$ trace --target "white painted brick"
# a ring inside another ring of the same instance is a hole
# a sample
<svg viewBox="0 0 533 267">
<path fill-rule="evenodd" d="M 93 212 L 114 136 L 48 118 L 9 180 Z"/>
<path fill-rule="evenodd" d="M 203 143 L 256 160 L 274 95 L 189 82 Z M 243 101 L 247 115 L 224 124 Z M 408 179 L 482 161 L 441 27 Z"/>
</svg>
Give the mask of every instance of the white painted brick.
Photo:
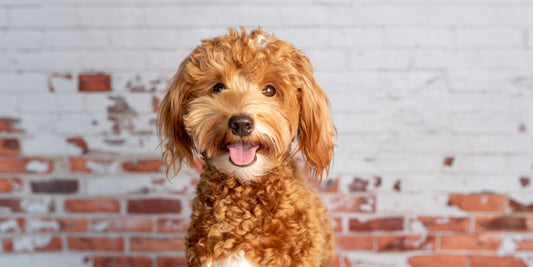
<svg viewBox="0 0 533 267">
<path fill-rule="evenodd" d="M 355 70 L 364 69 L 405 69 L 409 68 L 412 64 L 413 56 L 412 52 L 408 50 L 367 50 L 359 49 L 351 52 L 350 59 L 350 68 Z"/>
<path fill-rule="evenodd" d="M 61 114 L 58 118 L 54 123 L 54 131 L 65 135 L 74 136 L 78 136 L 93 135 L 112 132 L 113 123 L 109 120 L 107 114 L 70 114 Z"/>
<path fill-rule="evenodd" d="M 384 43 L 385 47 L 407 47 L 411 48 L 426 47 L 449 47 L 453 45 L 453 33 L 452 29 L 442 28 L 431 28 L 409 27 L 403 28 L 389 27 L 384 30 Z"/>
<path fill-rule="evenodd" d="M 78 254 L 67 254 L 63 253 L 59 254 L 54 253 L 52 254 L 39 253 L 37 254 L 25 253 L 23 254 L 0 254 L 0 261 L 7 266 L 16 266 L 25 267 L 34 266 L 49 267 L 60 266 L 83 267 L 87 267 L 91 266 L 91 263 L 85 260 L 85 256 Z"/>
<path fill-rule="evenodd" d="M 46 113 L 52 110 L 55 106 L 56 99 L 53 95 L 47 94 L 49 95 L 29 95 L 24 97 L 24 101 L 19 102 L 18 110 L 23 113 L 29 114 L 34 113 Z"/>
<path fill-rule="evenodd" d="M 399 253 L 383 253 L 359 252 L 349 252 L 351 253 L 346 253 L 345 257 L 351 266 L 356 266 L 369 267 L 373 266 L 394 267 L 406 267 L 410 266 L 408 263 L 408 255 Z"/>
<path fill-rule="evenodd" d="M 528 36 L 526 38 L 527 42 L 527 47 L 529 48 L 533 48 L 533 29 L 529 29 L 531 30 L 528 30 L 526 35 Z"/>
<path fill-rule="evenodd" d="M 113 105 L 114 103 L 115 102 L 111 99 L 109 94 L 88 94 L 84 95 L 84 102 L 82 110 L 85 111 L 92 113 L 107 113 L 107 108 Z"/>
<path fill-rule="evenodd" d="M 529 6 L 503 6 L 498 9 L 498 14 L 496 18 L 498 24 L 507 25 L 518 25 L 531 26 L 533 23 L 533 17 L 530 15 L 533 14 L 533 7 Z"/>
<path fill-rule="evenodd" d="M 119 73 L 113 74 L 112 79 L 112 84 L 113 92 L 131 92 L 133 86 L 134 87 L 142 88 L 144 92 L 162 92 L 166 87 L 170 78 L 172 77 L 177 70 L 177 65 L 175 69 L 168 68 L 168 70 L 163 72 L 158 72 L 150 73 L 145 71 L 141 74 L 133 72 Z"/>
<path fill-rule="evenodd" d="M 130 70 L 135 69 L 140 70 L 145 69 L 146 65 L 146 54 L 142 52 L 135 52 L 113 51 L 94 51 L 89 52 L 85 52 L 81 53 L 81 64 L 84 68 L 94 70 L 106 70 L 110 69 L 117 70 Z"/>
<path fill-rule="evenodd" d="M 29 156 L 44 156 L 42 155 L 51 156 L 77 155 L 81 155 L 83 152 L 79 147 L 70 145 L 69 144 L 66 137 L 54 134 L 42 133 L 41 134 L 25 137 L 21 142 L 22 154 Z"/>
<path fill-rule="evenodd" d="M 19 116 L 21 121 L 20 126 L 25 132 L 44 133 L 50 133 L 54 128 L 57 121 L 57 115 L 43 114 L 37 114 L 34 113 L 30 114 L 23 114 Z"/>
<path fill-rule="evenodd" d="M 11 56 L 9 56 L 7 55 L 9 54 L 0 52 L 0 70 L 4 71 L 11 70 L 12 68 L 12 62 L 13 60 Z"/>
<path fill-rule="evenodd" d="M 531 74 L 528 72 L 516 71 L 512 72 L 506 71 L 496 71 L 470 70 L 464 71 L 458 70 L 454 70 L 449 73 L 449 84 L 451 89 L 455 91 L 466 92 L 480 92 L 495 91 L 493 92 L 509 91 L 514 87 L 513 85 L 514 81 L 518 82 L 518 80 Z"/>
<path fill-rule="evenodd" d="M 2 92 L 9 92 L 14 94 L 37 93 L 44 93 L 48 91 L 47 80 L 46 75 L 40 74 L 17 74 L 11 73 L 9 74 L 0 74 L 0 87 Z"/>
<path fill-rule="evenodd" d="M 379 201 L 376 202 L 376 213 L 406 213 L 429 214 L 434 214 L 437 209 L 440 215 L 461 215 L 466 214 L 455 207 L 449 206 L 447 205 L 448 199 L 448 195 L 444 193 L 421 192 L 417 193 L 403 193 L 405 194 L 393 193 L 379 194 L 376 196 Z"/>
<path fill-rule="evenodd" d="M 108 26 L 106 27 L 127 26 L 141 26 L 146 25 L 146 14 L 143 8 L 135 7 L 120 6 L 115 8 L 103 7 L 85 7 L 78 10 L 79 14 L 79 22 L 81 26 L 95 27 Z"/>
<path fill-rule="evenodd" d="M 457 51 L 447 50 L 418 50 L 415 54 L 414 66 L 420 68 L 445 68 L 468 69 L 525 69 L 533 67 L 533 52 L 525 50 L 481 50 L 461 50 Z"/>
<path fill-rule="evenodd" d="M 382 46 L 383 42 L 383 31 L 381 28 L 373 27 L 365 27 L 363 28 L 358 28 L 336 29 L 331 30 L 331 39 L 330 43 L 332 47 L 378 47 Z"/>
<path fill-rule="evenodd" d="M 111 42 L 110 33 L 105 31 L 95 30 L 81 30 L 52 30 L 44 32 L 44 46 L 50 48 L 104 48 L 109 47 Z"/>
<path fill-rule="evenodd" d="M 1 8 L 0 11 L 0 27 L 4 27 L 7 26 L 8 18 L 7 11 L 8 13 L 7 9 Z"/>
<path fill-rule="evenodd" d="M 14 54 L 15 61 L 14 68 L 22 70 L 52 70 L 59 71 L 77 69 L 80 67 L 79 53 L 75 52 L 51 51 L 46 53 L 40 52 L 30 52 L 18 53 Z"/>
<path fill-rule="evenodd" d="M 24 28 L 34 28 L 57 27 L 73 27 L 78 25 L 78 11 L 76 8 L 64 7 L 45 6 L 41 7 L 28 7 L 12 8 L 8 10 L 9 22 L 9 27 Z"/>
<path fill-rule="evenodd" d="M 519 115 L 511 112 L 502 113 L 504 112 L 495 113 L 494 111 L 489 113 L 467 113 L 453 114 L 450 116 L 451 124 L 451 128 L 455 133 L 470 134 L 481 134 L 485 133 L 500 134 L 510 134 L 518 132 L 518 128 L 522 121 Z"/>
<path fill-rule="evenodd" d="M 456 30 L 456 45 L 459 47 L 507 47 L 524 47 L 524 35 L 522 30 L 514 28 L 499 28 L 481 29 L 477 28 L 473 29 L 468 29 L 460 28 Z"/>
<path fill-rule="evenodd" d="M 337 113 L 333 115 L 333 120 L 337 127 L 337 131 L 342 134 L 361 134 L 378 133 L 382 132 L 385 128 L 385 119 L 382 114 L 376 113 Z"/>
<path fill-rule="evenodd" d="M 2 116 L 14 116 L 18 113 L 16 109 L 18 104 L 19 98 L 14 96 L 0 96 L 0 103 L 2 103 L 0 106 L 0 114 L 2 114 Z"/>
<path fill-rule="evenodd" d="M 37 49 L 42 47 L 43 41 L 43 36 L 41 32 L 37 31 L 9 31 L 5 32 L 0 32 L 0 48 L 5 49 L 12 50 L 33 49 Z"/>
<path fill-rule="evenodd" d="M 506 170 L 506 161 L 504 156 L 494 156 L 483 155 L 479 156 L 457 156 L 454 161 L 452 170 L 465 173 L 500 173 Z"/>
<path fill-rule="evenodd" d="M 533 139 L 527 135 L 508 135 L 504 136 L 494 135 L 474 135 L 470 136 L 455 136 L 450 144 L 450 152 L 461 153 L 467 153 L 484 154 L 489 153 L 493 154 L 496 153 L 500 154 L 521 153 L 527 153 L 533 150 Z M 533 165 L 533 162 L 529 163 Z"/>
<path fill-rule="evenodd" d="M 327 71 L 329 72 L 334 71 L 338 71 L 345 70 L 349 64 L 348 59 L 349 61 L 348 53 L 344 51 L 334 50 L 307 50 L 305 53 L 310 60 L 316 72 Z"/>
<path fill-rule="evenodd" d="M 291 29 L 284 28 L 280 28 L 273 31 L 274 35 L 279 39 L 287 41 L 292 44 L 298 49 L 322 48 L 327 47 L 330 39 L 330 34 L 328 30 L 324 29 L 301 29 L 289 28 Z"/>
<path fill-rule="evenodd" d="M 110 135 L 106 136 L 89 136 L 85 138 L 85 140 L 92 151 L 104 153 L 110 153 L 134 155 L 141 155 L 160 156 L 161 152 L 157 149 L 159 145 L 159 140 L 155 135 L 145 136 L 132 136 L 125 134 L 121 136 L 114 136 Z"/>
<path fill-rule="evenodd" d="M 176 50 L 171 52 L 150 52 L 148 55 L 148 61 L 147 65 L 149 69 L 153 70 L 157 70 L 176 71 L 183 60 L 189 55 L 191 51 L 187 50 Z"/>
<path fill-rule="evenodd" d="M 88 179 L 86 182 L 87 194 L 107 195 L 130 194 L 137 194 L 149 191 L 152 183 L 152 177 L 148 176 L 135 176 L 129 175 L 124 177 L 114 177 L 102 176 L 92 179 Z"/>
</svg>

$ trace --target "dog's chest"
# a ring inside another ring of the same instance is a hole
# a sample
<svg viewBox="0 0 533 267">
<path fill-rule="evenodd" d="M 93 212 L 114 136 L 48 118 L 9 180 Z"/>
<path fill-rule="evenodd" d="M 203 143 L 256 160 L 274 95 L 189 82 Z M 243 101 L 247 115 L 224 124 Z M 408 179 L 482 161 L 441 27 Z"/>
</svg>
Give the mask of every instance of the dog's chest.
<svg viewBox="0 0 533 267">
<path fill-rule="evenodd" d="M 232 254 L 227 258 L 225 260 L 214 262 L 216 263 L 211 263 L 203 264 L 202 267 L 253 267 L 253 266 L 250 262 L 246 260 L 244 253 L 245 252 L 241 250 Z"/>
</svg>

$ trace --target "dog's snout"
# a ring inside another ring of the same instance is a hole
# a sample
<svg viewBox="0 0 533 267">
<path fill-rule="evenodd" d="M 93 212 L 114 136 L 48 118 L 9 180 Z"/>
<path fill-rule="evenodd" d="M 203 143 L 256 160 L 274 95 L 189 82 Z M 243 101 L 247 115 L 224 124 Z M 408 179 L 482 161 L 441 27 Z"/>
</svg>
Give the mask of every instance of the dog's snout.
<svg viewBox="0 0 533 267">
<path fill-rule="evenodd" d="M 234 115 L 236 116 L 232 116 L 229 120 L 229 127 L 232 131 L 233 134 L 242 137 L 250 135 L 253 130 L 254 126 L 254 122 L 252 118 L 250 116 L 246 115 Z"/>
</svg>

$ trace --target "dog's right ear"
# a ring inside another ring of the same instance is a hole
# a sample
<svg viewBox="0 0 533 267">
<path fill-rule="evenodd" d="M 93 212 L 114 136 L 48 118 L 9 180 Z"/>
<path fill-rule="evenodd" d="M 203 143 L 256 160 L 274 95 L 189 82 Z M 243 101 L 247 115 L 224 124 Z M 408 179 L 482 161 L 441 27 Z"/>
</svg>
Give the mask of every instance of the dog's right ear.
<svg viewBox="0 0 533 267">
<path fill-rule="evenodd" d="M 173 175 L 178 173 L 183 163 L 193 166 L 193 154 L 194 144 L 192 140 L 186 132 L 183 118 L 186 112 L 185 107 L 189 97 L 187 93 L 184 77 L 185 61 L 184 61 L 170 82 L 165 95 L 159 107 L 157 121 L 157 129 L 158 135 L 161 141 L 160 145 L 163 150 L 162 159 L 167 168 L 166 173 L 168 177 L 171 170 Z"/>
</svg>

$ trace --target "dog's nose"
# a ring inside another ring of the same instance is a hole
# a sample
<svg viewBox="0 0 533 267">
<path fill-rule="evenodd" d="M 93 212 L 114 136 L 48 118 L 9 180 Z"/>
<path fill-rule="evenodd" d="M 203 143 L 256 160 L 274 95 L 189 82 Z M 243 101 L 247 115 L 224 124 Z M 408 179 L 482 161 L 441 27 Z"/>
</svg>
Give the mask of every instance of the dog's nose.
<svg viewBox="0 0 533 267">
<path fill-rule="evenodd" d="M 242 137 L 250 135 L 254 127 L 254 123 L 252 118 L 250 116 L 246 115 L 234 115 L 236 116 L 232 116 L 229 120 L 229 126 L 232 131 L 233 134 Z"/>
</svg>

